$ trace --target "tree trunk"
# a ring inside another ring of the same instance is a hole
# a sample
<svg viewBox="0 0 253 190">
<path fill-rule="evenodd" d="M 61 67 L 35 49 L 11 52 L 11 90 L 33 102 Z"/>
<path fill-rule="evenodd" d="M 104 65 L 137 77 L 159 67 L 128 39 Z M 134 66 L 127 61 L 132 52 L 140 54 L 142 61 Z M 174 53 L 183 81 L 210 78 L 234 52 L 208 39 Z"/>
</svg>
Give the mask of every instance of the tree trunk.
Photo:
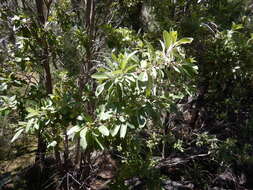
<svg viewBox="0 0 253 190">
<path fill-rule="evenodd" d="M 95 1 L 93 0 L 87 0 L 85 6 L 85 26 L 88 36 L 88 44 L 86 48 L 86 56 L 85 56 L 83 64 L 80 65 L 79 86 L 79 101 L 81 102 L 82 93 L 85 85 L 92 82 L 91 79 L 91 70 L 93 66 L 92 64 L 93 50 L 93 43 L 95 32 L 94 26 L 95 24 Z M 78 138 L 77 141 L 75 159 L 75 164 L 77 168 L 80 167 L 81 159 L 82 157 L 86 157 L 81 153 L 80 146 L 80 138 Z M 92 102 L 89 102 L 87 106 L 84 108 L 86 108 L 86 112 L 91 116 L 93 116 L 94 110 L 94 106 Z"/>
<path fill-rule="evenodd" d="M 196 127 L 196 123 L 199 117 L 199 113 L 203 105 L 204 101 L 205 94 L 207 93 L 208 89 L 209 83 L 205 81 L 204 83 L 203 81 L 203 85 L 202 83 L 199 88 L 198 93 L 196 100 L 193 104 L 195 104 L 195 108 L 193 110 L 191 114 L 191 118 L 189 124 L 191 128 L 195 128 Z"/>
<path fill-rule="evenodd" d="M 44 69 L 45 77 L 44 85 L 46 89 L 46 93 L 47 95 L 52 94 L 53 89 L 51 73 L 50 68 L 49 58 L 49 54 L 47 42 L 44 37 L 43 39 L 38 39 L 43 47 L 42 58 L 41 62 Z M 47 20 L 47 18 L 51 2 L 52 1 L 48 1 L 46 5 L 46 1 L 42 0 L 36 0 L 36 4 L 38 17 L 39 28 L 43 28 Z M 38 144 L 36 158 L 35 160 L 41 164 L 43 164 L 45 158 L 46 148 L 46 143 L 42 135 L 43 129 L 40 129 L 40 130 L 38 134 Z"/>
</svg>

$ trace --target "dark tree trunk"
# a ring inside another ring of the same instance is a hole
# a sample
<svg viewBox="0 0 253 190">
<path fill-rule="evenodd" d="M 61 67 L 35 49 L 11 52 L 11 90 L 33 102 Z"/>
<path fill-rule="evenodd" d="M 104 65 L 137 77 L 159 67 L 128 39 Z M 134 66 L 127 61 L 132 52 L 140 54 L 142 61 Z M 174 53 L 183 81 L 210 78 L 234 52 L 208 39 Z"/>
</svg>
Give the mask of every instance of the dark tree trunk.
<svg viewBox="0 0 253 190">
<path fill-rule="evenodd" d="M 202 107 L 204 103 L 204 98 L 206 93 L 207 93 L 209 85 L 209 82 L 208 81 L 201 83 L 198 91 L 198 94 L 196 99 L 197 100 L 192 103 L 195 104 L 195 108 L 193 110 L 191 114 L 191 118 L 189 124 L 191 128 L 195 128 L 196 127 L 196 123 L 199 117 L 199 114 Z"/>
<path fill-rule="evenodd" d="M 49 58 L 49 50 L 47 42 L 45 38 L 41 39 L 38 39 L 38 43 L 40 43 L 43 47 L 42 58 L 41 62 L 44 69 L 44 76 L 45 74 L 44 81 L 45 79 L 44 84 L 46 91 L 46 95 L 52 94 L 53 90 L 52 78 L 51 74 Z M 48 15 L 50 7 L 50 6 L 52 2 L 51 0 L 47 1 L 43 0 L 36 0 L 36 4 L 38 17 L 38 23 L 40 28 L 43 28 L 47 20 Z M 42 135 L 43 129 L 40 129 L 39 133 L 38 134 L 38 143 L 36 160 L 37 164 L 38 162 L 43 165 L 44 159 L 45 159 L 46 147 L 47 149 L 46 143 Z M 57 161 L 60 161 L 60 154 L 58 149 L 58 145 L 56 145 L 55 152 L 55 154 Z"/>
<path fill-rule="evenodd" d="M 81 102 L 82 93 L 85 85 L 88 83 L 92 83 L 90 75 L 91 75 L 91 70 L 93 66 L 92 62 L 93 54 L 93 43 L 95 32 L 95 27 L 94 29 L 95 21 L 95 0 L 87 0 L 85 6 L 85 26 L 88 36 L 88 44 L 86 48 L 86 55 L 84 58 L 83 64 L 80 65 L 79 86 L 79 101 Z M 85 157 L 85 153 L 81 153 L 80 146 L 80 138 L 78 138 L 77 142 L 75 158 L 75 166 L 80 168 L 81 163 L 82 161 L 81 159 Z M 93 102 L 89 102 L 85 107 L 85 112 L 86 112 L 92 116 L 94 111 L 94 107 Z"/>
</svg>

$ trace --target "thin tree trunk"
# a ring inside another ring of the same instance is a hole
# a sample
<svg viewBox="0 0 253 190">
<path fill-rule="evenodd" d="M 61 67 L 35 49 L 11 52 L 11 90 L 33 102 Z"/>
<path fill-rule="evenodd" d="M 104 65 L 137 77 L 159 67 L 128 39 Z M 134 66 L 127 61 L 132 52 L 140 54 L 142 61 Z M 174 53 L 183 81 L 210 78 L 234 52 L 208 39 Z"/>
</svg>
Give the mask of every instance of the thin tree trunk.
<svg viewBox="0 0 253 190">
<path fill-rule="evenodd" d="M 189 123 L 189 124 L 191 128 L 195 128 L 196 127 L 196 123 L 199 117 L 199 113 L 203 105 L 204 101 L 204 97 L 207 92 L 209 84 L 208 82 L 203 82 L 203 84 L 201 84 L 198 91 L 198 95 L 195 102 L 195 107 L 192 112 L 191 115 L 191 119 Z"/>
<path fill-rule="evenodd" d="M 83 64 L 80 65 L 79 85 L 79 101 L 81 102 L 82 93 L 84 88 L 84 85 L 91 81 L 91 77 L 90 77 L 92 66 L 92 56 L 93 56 L 92 52 L 94 35 L 95 12 L 95 1 L 93 0 L 87 0 L 85 6 L 86 13 L 85 16 L 85 25 L 89 40 L 88 39 L 88 44 L 86 50 L 86 56 L 85 56 Z M 81 158 L 86 156 L 81 155 L 80 144 L 80 136 L 77 140 L 76 150 L 75 157 L 75 165 L 78 169 L 79 166 L 80 168 Z M 86 108 L 88 113 L 92 116 L 94 111 L 94 107 L 93 103 L 89 102 Z"/>
<path fill-rule="evenodd" d="M 64 132 L 64 166 L 67 167 L 68 167 L 69 155 L 69 149 L 68 140 L 67 129 L 65 129 Z"/>
<path fill-rule="evenodd" d="M 168 134 L 169 130 L 170 120 L 170 113 L 168 112 L 164 114 L 165 119 L 164 117 L 163 128 L 164 126 L 163 135 L 164 140 L 163 138 L 162 152 L 162 156 L 163 160 L 165 158 L 167 153 L 166 151 L 167 147 L 167 143 L 166 138 Z"/>
<path fill-rule="evenodd" d="M 52 94 L 53 89 L 51 72 L 50 67 L 49 58 L 49 54 L 47 42 L 44 38 L 42 40 L 41 38 L 39 44 L 40 42 L 43 46 L 42 59 L 42 64 L 44 69 L 45 77 L 45 82 L 44 80 L 47 95 Z M 36 0 L 36 3 L 38 18 L 39 27 L 43 28 L 47 19 L 48 14 L 51 2 L 51 1 L 46 2 L 49 3 L 46 5 L 44 0 Z M 46 143 L 42 135 L 42 129 L 41 129 L 38 134 L 38 140 L 37 155 L 35 160 L 41 164 L 44 162 L 46 150 Z M 56 155 L 60 154 L 56 152 Z"/>
<path fill-rule="evenodd" d="M 40 38 L 42 39 L 37 39 L 39 44 L 40 43 L 43 47 L 42 58 L 42 64 L 44 71 L 44 85 L 46 90 L 46 94 L 48 95 L 53 93 L 53 88 L 51 72 L 49 58 L 49 50 L 46 38 Z M 38 145 L 37 149 L 36 162 L 40 165 L 39 180 L 39 187 L 41 187 L 41 176 L 45 172 L 43 172 L 45 156 L 47 147 L 44 137 L 42 135 L 43 129 L 40 129 L 40 131 L 38 134 Z M 38 17 L 39 28 L 43 29 L 48 17 L 49 11 L 52 1 L 53 0 L 47 0 L 49 1 L 43 0 L 36 0 L 36 4 Z M 56 145 L 54 148 L 54 153 L 57 164 L 60 171 L 63 172 L 63 171 L 60 153 L 59 143 L 58 141 Z M 54 132 L 57 133 L 57 131 Z"/>
<path fill-rule="evenodd" d="M 45 85 L 47 93 L 47 95 L 52 94 L 53 88 L 52 82 L 52 78 L 50 69 L 49 58 L 49 53 L 47 47 L 45 47 L 44 50 L 44 56 L 43 65 L 45 72 Z"/>
</svg>

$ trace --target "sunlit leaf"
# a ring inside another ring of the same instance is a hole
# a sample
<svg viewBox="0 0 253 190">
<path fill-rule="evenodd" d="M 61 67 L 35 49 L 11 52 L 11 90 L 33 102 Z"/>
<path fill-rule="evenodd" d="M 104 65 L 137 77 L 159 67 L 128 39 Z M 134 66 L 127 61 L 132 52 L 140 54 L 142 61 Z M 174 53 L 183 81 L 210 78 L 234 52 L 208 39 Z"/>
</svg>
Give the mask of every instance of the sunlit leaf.
<svg viewBox="0 0 253 190">
<path fill-rule="evenodd" d="M 113 137 L 116 136 L 120 128 L 120 125 L 116 125 L 111 132 L 111 134 Z"/>
<path fill-rule="evenodd" d="M 183 45 L 184 44 L 188 44 L 192 42 L 193 40 L 193 38 L 184 38 L 180 39 L 180 40 L 176 42 L 175 46 Z"/>
<path fill-rule="evenodd" d="M 85 150 L 86 149 L 88 144 L 87 143 L 86 135 L 88 130 L 89 129 L 85 128 L 81 130 L 80 135 L 80 143 L 81 147 Z"/>
<path fill-rule="evenodd" d="M 27 125 L 25 131 L 26 132 L 28 132 L 34 123 L 34 119 L 30 119 L 27 123 Z"/>
<path fill-rule="evenodd" d="M 80 131 L 80 127 L 79 126 L 75 126 L 71 128 L 67 131 L 67 135 L 71 135 Z"/>
<path fill-rule="evenodd" d="M 131 57 L 132 59 L 133 55 L 134 55 L 138 52 L 136 51 L 133 52 L 129 54 L 125 56 L 127 57 L 122 61 L 121 65 L 121 69 L 124 70 L 125 69 L 128 62 Z"/>
<path fill-rule="evenodd" d="M 81 147 L 85 150 L 86 149 L 88 144 L 87 143 L 86 137 L 82 137 L 81 139 L 80 137 L 80 143 Z"/>
<path fill-rule="evenodd" d="M 120 128 L 120 138 L 124 138 L 126 134 L 127 130 L 127 125 L 126 124 L 122 124 Z"/>
<path fill-rule="evenodd" d="M 120 116 L 119 119 L 121 122 L 125 122 L 126 120 L 126 118 L 124 116 Z"/>
<path fill-rule="evenodd" d="M 0 91 L 3 91 L 8 89 L 8 87 L 7 83 L 3 83 L 1 84 L 0 85 Z"/>
<path fill-rule="evenodd" d="M 13 142 L 18 139 L 21 134 L 24 130 L 23 128 L 21 129 L 19 129 L 13 137 L 11 141 L 12 142 Z"/>
<path fill-rule="evenodd" d="M 102 135 L 103 134 L 105 136 L 109 136 L 110 133 L 107 127 L 103 125 L 98 128 L 98 129 Z"/>
<path fill-rule="evenodd" d="M 29 119 L 33 117 L 37 116 L 41 113 L 37 110 L 33 109 L 29 107 L 29 108 L 26 109 L 29 113 L 26 118 Z"/>
<path fill-rule="evenodd" d="M 57 142 L 55 141 L 53 141 L 47 145 L 47 148 L 51 147 L 55 147 L 57 144 Z"/>
<path fill-rule="evenodd" d="M 157 77 L 157 72 L 155 68 L 153 67 L 150 74 L 151 74 L 151 75 L 155 80 Z"/>
<path fill-rule="evenodd" d="M 138 66 L 136 65 L 132 65 L 128 67 L 123 71 L 126 73 L 133 70 Z"/>
<path fill-rule="evenodd" d="M 102 80 L 109 79 L 109 76 L 105 73 L 98 73 L 100 72 L 93 74 L 91 77 L 98 80 Z"/>
<path fill-rule="evenodd" d="M 138 80 L 139 80 L 143 82 L 149 81 L 148 80 L 148 76 L 147 72 L 143 72 L 139 75 Z"/>
<path fill-rule="evenodd" d="M 135 126 L 128 122 L 125 124 L 127 124 L 127 128 L 128 127 L 131 129 L 135 129 Z"/>
<path fill-rule="evenodd" d="M 166 48 L 165 49 L 165 45 L 160 39 L 160 43 L 162 47 L 163 52 L 165 52 Z"/>
<path fill-rule="evenodd" d="M 190 77 L 194 75 L 195 74 L 197 74 L 197 70 L 196 67 L 193 66 L 195 65 L 183 64 L 182 67 L 188 76 L 190 76 Z"/>
<path fill-rule="evenodd" d="M 105 85 L 105 83 L 98 85 L 96 89 L 95 95 L 98 96 L 103 92 Z"/>
<path fill-rule="evenodd" d="M 77 120 L 82 121 L 85 119 L 80 115 L 77 117 Z"/>
<path fill-rule="evenodd" d="M 105 109 L 105 105 L 101 105 L 100 108 L 99 119 L 102 120 L 107 120 L 112 117 L 112 112 L 110 111 L 106 111 Z"/>
<path fill-rule="evenodd" d="M 110 74 L 114 77 L 116 76 L 114 75 L 121 75 L 123 73 L 122 70 L 114 70 L 116 71 L 112 71 Z"/>
<path fill-rule="evenodd" d="M 180 73 L 181 72 L 177 66 L 173 66 L 173 68 L 176 72 Z"/>
<path fill-rule="evenodd" d="M 232 26 L 232 30 L 238 30 L 243 28 L 243 25 L 241 24 L 237 24 L 233 23 Z"/>
<path fill-rule="evenodd" d="M 163 39 L 165 43 L 166 48 L 168 48 L 174 44 L 176 42 L 177 38 L 177 33 L 176 31 L 172 31 L 170 32 L 164 31 L 163 34 Z"/>
</svg>

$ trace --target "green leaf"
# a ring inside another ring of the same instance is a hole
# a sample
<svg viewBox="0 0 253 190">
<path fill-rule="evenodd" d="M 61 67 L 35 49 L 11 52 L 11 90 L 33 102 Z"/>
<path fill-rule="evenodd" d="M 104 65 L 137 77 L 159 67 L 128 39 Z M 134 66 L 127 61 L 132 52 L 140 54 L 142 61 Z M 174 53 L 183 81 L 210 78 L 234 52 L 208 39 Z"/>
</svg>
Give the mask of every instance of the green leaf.
<svg viewBox="0 0 253 190">
<path fill-rule="evenodd" d="M 32 119 L 34 118 L 30 119 L 27 123 L 25 132 L 27 133 L 30 129 L 34 123 L 34 119 Z"/>
<path fill-rule="evenodd" d="M 138 80 L 139 80 L 143 82 L 149 81 L 148 80 L 148 76 L 147 72 L 143 72 L 139 75 Z"/>
<path fill-rule="evenodd" d="M 78 132 L 80 131 L 80 127 L 79 126 L 75 126 L 71 128 L 67 131 L 67 134 L 68 136 Z"/>
<path fill-rule="evenodd" d="M 129 128 L 134 129 L 135 129 L 135 126 L 134 125 L 129 123 L 128 121 L 127 123 L 126 123 Z"/>
<path fill-rule="evenodd" d="M 124 70 L 127 64 L 127 60 L 125 59 L 123 60 L 121 60 L 120 65 L 120 69 L 123 70 Z"/>
<path fill-rule="evenodd" d="M 80 121 L 83 121 L 84 119 L 80 114 L 76 119 Z"/>
<path fill-rule="evenodd" d="M 41 113 L 37 110 L 33 109 L 29 107 L 25 110 L 27 110 L 28 113 L 29 111 L 29 113 L 26 118 L 28 119 L 39 115 Z"/>
<path fill-rule="evenodd" d="M 36 124 L 35 122 L 33 128 L 34 126 L 34 129 L 38 130 L 39 129 L 39 125 L 37 121 Z"/>
<path fill-rule="evenodd" d="M 51 147 L 55 147 L 57 144 L 57 142 L 56 141 L 52 141 L 51 143 L 47 145 L 47 148 Z"/>
<path fill-rule="evenodd" d="M 88 144 L 87 143 L 86 135 L 88 130 L 86 127 L 85 128 L 81 130 L 80 135 L 80 143 L 81 147 L 85 150 L 86 149 Z"/>
<path fill-rule="evenodd" d="M 115 76 L 116 75 L 121 75 L 123 73 L 122 70 L 117 70 L 110 72 L 110 76 L 111 74 L 114 78 Z"/>
<path fill-rule="evenodd" d="M 137 118 L 139 126 L 139 128 L 143 128 L 146 124 L 147 119 L 142 115 L 139 115 Z"/>
<path fill-rule="evenodd" d="M 102 84 L 98 86 L 97 86 L 95 94 L 97 97 L 103 92 L 105 85 L 105 83 Z"/>
<path fill-rule="evenodd" d="M 128 67 L 123 71 L 126 73 L 130 71 L 131 71 L 137 67 L 137 65 L 132 65 Z"/>
<path fill-rule="evenodd" d="M 100 142 L 96 136 L 93 136 L 95 140 L 98 144 L 101 149 L 104 150 L 104 148 L 102 144 L 101 142 L 100 144 Z"/>
<path fill-rule="evenodd" d="M 165 52 L 166 48 L 165 49 L 165 45 L 160 39 L 160 43 L 162 47 L 163 52 Z"/>
<path fill-rule="evenodd" d="M 165 43 L 166 48 L 168 48 L 174 44 L 176 42 L 177 38 L 177 33 L 176 31 L 172 31 L 170 32 L 164 31 L 163 34 L 163 39 Z"/>
<path fill-rule="evenodd" d="M 17 138 L 18 140 L 18 138 L 24 130 L 23 128 L 21 129 L 19 129 L 13 137 L 11 141 L 11 143 L 15 141 Z"/>
<path fill-rule="evenodd" d="M 193 38 L 184 38 L 180 39 L 180 40 L 176 42 L 175 46 L 178 46 L 184 44 L 188 44 L 192 42 L 193 40 Z"/>
<path fill-rule="evenodd" d="M 181 72 L 178 67 L 173 65 L 174 66 L 172 66 L 175 71 L 179 73 L 181 73 Z"/>
<path fill-rule="evenodd" d="M 112 116 L 111 112 L 109 111 L 105 112 L 101 112 L 99 115 L 99 119 L 104 121 L 110 119 Z"/>
<path fill-rule="evenodd" d="M 142 60 L 140 63 L 141 68 L 145 69 L 146 67 L 147 69 L 148 64 L 147 60 Z"/>
<path fill-rule="evenodd" d="M 237 24 L 233 23 L 232 26 L 232 30 L 238 30 L 244 28 L 242 24 Z"/>
<path fill-rule="evenodd" d="M 17 62 L 21 62 L 22 60 L 22 58 L 18 57 L 16 57 L 15 60 Z"/>
<path fill-rule="evenodd" d="M 151 74 L 151 75 L 155 80 L 157 77 L 157 72 L 155 68 L 153 67 L 150 74 Z"/>
<path fill-rule="evenodd" d="M 168 47 L 171 45 L 171 41 L 169 33 L 166 31 L 164 31 L 163 34 L 163 39 L 165 43 L 165 46 Z"/>
<path fill-rule="evenodd" d="M 112 131 L 111 130 L 111 134 L 113 137 L 116 136 L 120 128 L 120 125 L 116 125 Z"/>
<path fill-rule="evenodd" d="M 148 98 L 151 94 L 151 91 L 153 86 L 153 82 L 152 78 L 148 80 L 148 84 L 146 88 L 146 95 Z"/>
<path fill-rule="evenodd" d="M 121 122 L 125 122 L 126 120 L 126 118 L 124 116 L 120 116 L 119 119 Z"/>
<path fill-rule="evenodd" d="M 92 117 L 90 115 L 83 113 L 83 115 L 84 119 L 88 122 L 93 122 L 94 121 Z"/>
<path fill-rule="evenodd" d="M 172 39 L 173 44 L 177 41 L 177 37 L 178 35 L 177 31 L 172 31 L 171 30 L 170 35 Z"/>
<path fill-rule="evenodd" d="M 103 134 L 105 136 L 109 136 L 110 133 L 107 127 L 103 125 L 98 128 L 98 129 L 102 135 Z"/>
<path fill-rule="evenodd" d="M 194 68 L 194 65 L 193 65 L 186 64 L 182 65 L 182 67 L 187 75 L 191 77 L 195 75 L 196 73 L 197 75 L 197 70 L 195 66 Z"/>
<path fill-rule="evenodd" d="M 96 73 L 91 76 L 93 79 L 102 80 L 109 79 L 109 77 L 106 73 L 102 73 L 98 72 L 99 73 Z"/>
<path fill-rule="evenodd" d="M 125 55 L 125 58 L 122 62 L 121 60 L 120 67 L 123 71 L 125 69 L 128 62 L 130 58 L 133 58 L 131 57 L 137 53 L 137 51 L 135 51 L 129 54 Z"/>
<path fill-rule="evenodd" d="M 86 127 L 84 128 L 80 131 L 80 136 L 81 138 L 85 138 L 86 136 L 86 132 L 87 134 L 88 128 Z"/>
<path fill-rule="evenodd" d="M 130 85 L 132 83 L 130 82 L 135 82 L 135 77 L 134 77 L 131 75 L 126 75 L 125 77 L 127 82 L 128 81 Z"/>
<path fill-rule="evenodd" d="M 107 120 L 111 118 L 112 116 L 112 112 L 110 111 L 105 111 L 105 105 L 101 105 L 99 109 L 100 109 L 99 119 L 102 120 Z"/>
<path fill-rule="evenodd" d="M 7 83 L 3 83 L 1 84 L 0 85 L 0 91 L 3 91 L 8 89 L 8 87 Z"/>
<path fill-rule="evenodd" d="M 117 56 L 113 53 L 112 52 L 111 56 L 113 60 L 117 62 L 118 61 Z"/>
<path fill-rule="evenodd" d="M 87 147 L 87 141 L 85 136 L 84 138 L 80 138 L 80 143 L 81 147 L 85 150 Z"/>
<path fill-rule="evenodd" d="M 120 138 L 124 138 L 126 134 L 127 129 L 127 125 L 126 124 L 122 124 L 120 130 Z"/>
</svg>

